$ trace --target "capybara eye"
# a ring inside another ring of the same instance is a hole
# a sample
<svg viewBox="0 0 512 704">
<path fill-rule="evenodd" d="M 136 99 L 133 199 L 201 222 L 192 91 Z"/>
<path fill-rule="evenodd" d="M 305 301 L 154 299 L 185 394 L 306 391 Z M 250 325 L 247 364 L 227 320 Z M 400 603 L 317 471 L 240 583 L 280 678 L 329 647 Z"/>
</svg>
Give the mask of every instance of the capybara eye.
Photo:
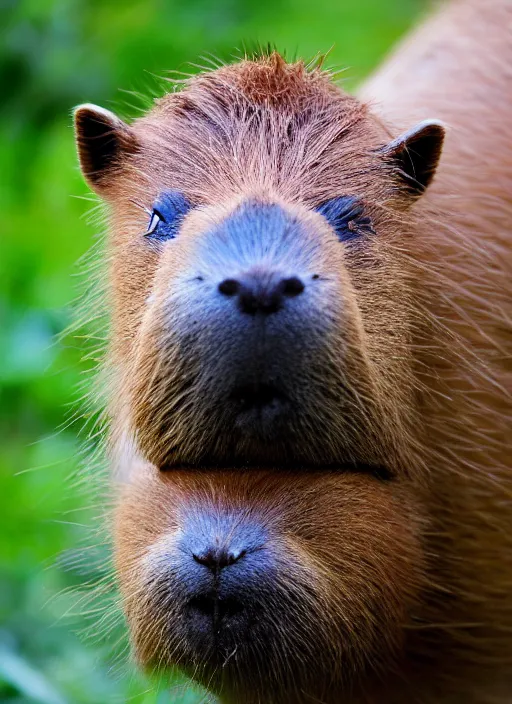
<svg viewBox="0 0 512 704">
<path fill-rule="evenodd" d="M 177 191 L 166 191 L 162 193 L 154 204 L 150 214 L 150 218 L 147 229 L 143 236 L 158 240 L 166 240 L 175 238 L 178 233 L 184 218 L 192 206 L 186 197 L 181 193 Z"/>
<path fill-rule="evenodd" d="M 324 202 L 316 208 L 317 212 L 324 216 L 335 231 L 341 242 L 350 242 L 362 236 L 367 235 L 375 234 L 370 217 L 364 216 L 364 207 L 360 200 L 352 196 L 344 196 L 330 199 Z"/>
</svg>

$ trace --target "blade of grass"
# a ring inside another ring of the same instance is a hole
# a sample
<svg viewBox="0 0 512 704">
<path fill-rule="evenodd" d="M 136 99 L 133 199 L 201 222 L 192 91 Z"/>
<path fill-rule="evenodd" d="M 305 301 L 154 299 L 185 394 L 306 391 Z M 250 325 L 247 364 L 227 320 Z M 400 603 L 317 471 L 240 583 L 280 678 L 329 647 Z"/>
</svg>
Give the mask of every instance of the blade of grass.
<svg viewBox="0 0 512 704">
<path fill-rule="evenodd" d="M 32 700 L 41 704 L 68 704 L 67 702 L 40 671 L 36 669 L 29 663 L 17 654 L 3 646 L 0 646 L 0 678 L 18 690 L 19 693 Z"/>
</svg>

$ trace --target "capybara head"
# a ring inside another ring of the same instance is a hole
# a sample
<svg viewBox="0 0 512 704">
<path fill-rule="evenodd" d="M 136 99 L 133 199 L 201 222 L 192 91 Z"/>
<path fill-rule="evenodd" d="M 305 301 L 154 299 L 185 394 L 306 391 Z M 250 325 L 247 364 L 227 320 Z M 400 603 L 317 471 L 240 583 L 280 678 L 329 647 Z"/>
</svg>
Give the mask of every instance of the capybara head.
<svg viewBox="0 0 512 704">
<path fill-rule="evenodd" d="M 232 702 L 339 701 L 339 692 L 368 688 L 382 669 L 392 667 L 423 580 L 421 454 L 418 440 L 415 371 L 412 341 L 422 323 L 413 306 L 415 280 L 407 261 L 411 206 L 432 180 L 445 133 L 441 124 L 428 120 L 394 140 L 365 106 L 336 87 L 325 72 L 284 62 L 277 54 L 228 66 L 192 79 L 183 90 L 162 97 L 148 114 L 129 126 L 109 112 L 85 104 L 75 112 L 80 162 L 88 182 L 110 205 L 112 340 L 110 345 L 112 446 L 125 478 L 116 518 L 116 565 L 135 652 L 140 662 L 153 668 L 176 664 Z"/>
</svg>

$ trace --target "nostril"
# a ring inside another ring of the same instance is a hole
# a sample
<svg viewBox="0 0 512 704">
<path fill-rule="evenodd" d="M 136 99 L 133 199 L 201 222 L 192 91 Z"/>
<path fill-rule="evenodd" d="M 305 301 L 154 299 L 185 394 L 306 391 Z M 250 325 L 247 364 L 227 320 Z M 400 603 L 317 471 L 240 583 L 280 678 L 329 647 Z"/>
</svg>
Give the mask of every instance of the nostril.
<svg viewBox="0 0 512 704">
<path fill-rule="evenodd" d="M 240 284 L 237 280 L 233 279 L 226 279 L 219 283 L 218 288 L 219 292 L 227 296 L 232 296 L 237 295 L 240 289 Z"/>
<path fill-rule="evenodd" d="M 283 280 L 282 283 L 282 290 L 284 295 L 291 297 L 299 295 L 303 292 L 305 287 L 303 283 L 300 278 L 296 277 L 291 277 Z"/>
<path fill-rule="evenodd" d="M 246 550 L 245 549 L 241 549 L 239 550 L 233 550 L 228 552 L 227 557 L 227 565 L 229 565 L 233 564 L 243 558 L 246 554 Z"/>
<path fill-rule="evenodd" d="M 217 572 L 224 568 L 234 564 L 244 557 L 246 553 L 246 550 L 232 550 L 212 548 L 200 553 L 193 553 L 193 559 L 197 562 L 207 567 L 212 571 Z"/>
</svg>

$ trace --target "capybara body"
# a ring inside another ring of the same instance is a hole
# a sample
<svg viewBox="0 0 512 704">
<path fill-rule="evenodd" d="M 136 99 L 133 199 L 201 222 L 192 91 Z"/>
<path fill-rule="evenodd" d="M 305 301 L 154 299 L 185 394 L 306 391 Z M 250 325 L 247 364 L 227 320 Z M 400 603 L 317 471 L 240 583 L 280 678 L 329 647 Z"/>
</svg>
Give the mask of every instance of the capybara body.
<svg viewBox="0 0 512 704">
<path fill-rule="evenodd" d="M 84 105 L 75 113 L 80 160 L 88 182 L 110 204 L 110 293 L 112 328 L 109 355 L 111 454 L 118 494 L 115 522 L 116 567 L 135 656 L 143 666 L 156 669 L 177 665 L 231 704 L 508 702 L 512 694 L 512 625 L 511 312 L 512 142 L 507 133 L 512 107 L 512 6 L 505 0 L 477 0 L 453 3 L 428 25 L 354 98 L 344 93 L 318 65 L 287 64 L 277 53 L 223 67 L 190 80 L 182 90 L 162 97 L 148 114 L 128 126 L 106 110 Z"/>
</svg>

